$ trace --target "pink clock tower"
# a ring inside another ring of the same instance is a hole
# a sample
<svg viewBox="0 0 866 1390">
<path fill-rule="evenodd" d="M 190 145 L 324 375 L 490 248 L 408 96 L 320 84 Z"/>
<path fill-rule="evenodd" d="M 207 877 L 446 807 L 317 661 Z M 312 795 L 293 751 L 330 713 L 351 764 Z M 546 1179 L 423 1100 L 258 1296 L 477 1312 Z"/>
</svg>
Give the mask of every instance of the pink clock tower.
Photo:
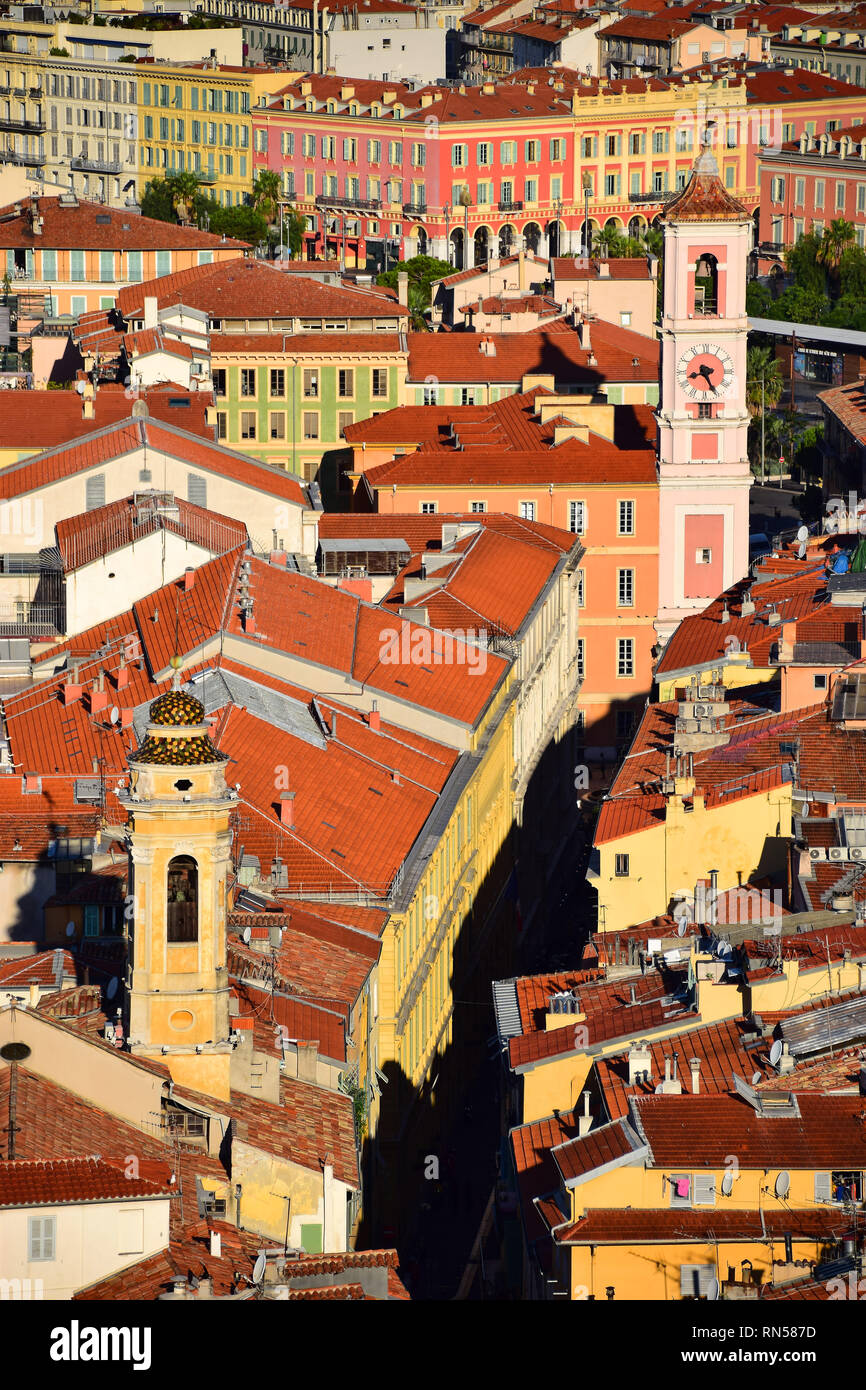
<svg viewBox="0 0 866 1390">
<path fill-rule="evenodd" d="M 658 634 L 662 646 L 683 618 L 702 609 L 716 596 L 746 573 L 748 566 L 749 490 L 752 482 L 747 451 L 749 416 L 746 401 L 747 320 L 745 309 L 746 271 L 753 226 L 749 212 L 723 187 L 714 155 L 705 146 L 683 191 L 669 204 L 664 217 L 664 299 L 660 326 L 661 358 L 658 458 L 660 535 Z"/>
</svg>

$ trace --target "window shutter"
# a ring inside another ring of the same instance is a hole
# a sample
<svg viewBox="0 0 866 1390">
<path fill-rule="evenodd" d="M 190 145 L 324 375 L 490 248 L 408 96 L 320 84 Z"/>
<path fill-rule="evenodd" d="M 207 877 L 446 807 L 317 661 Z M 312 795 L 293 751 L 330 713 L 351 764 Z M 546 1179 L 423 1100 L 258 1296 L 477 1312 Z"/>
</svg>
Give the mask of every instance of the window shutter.
<svg viewBox="0 0 866 1390">
<path fill-rule="evenodd" d="M 707 1296 L 712 1281 L 716 1273 L 714 1265 L 681 1265 L 681 1297 L 686 1298 Z"/>
<path fill-rule="evenodd" d="M 814 1198 L 816 1202 L 829 1203 L 832 1199 L 831 1173 L 816 1173 L 814 1180 Z"/>
<path fill-rule="evenodd" d="M 716 1200 L 715 1179 L 714 1175 L 695 1174 L 693 1181 L 693 1205 L 698 1206 L 714 1206 Z"/>
<path fill-rule="evenodd" d="M 88 937 L 99 935 L 99 907 L 95 904 L 86 904 L 84 911 L 84 934 Z"/>
<path fill-rule="evenodd" d="M 55 1217 L 51 1216 L 29 1217 L 29 1260 L 53 1260 L 55 1256 Z"/>
<path fill-rule="evenodd" d="M 91 510 L 105 506 L 105 474 L 96 474 L 86 479 L 86 510 Z"/>
<path fill-rule="evenodd" d="M 57 254 L 56 249 L 49 249 L 51 248 L 42 251 L 42 275 L 43 279 L 52 281 L 57 279 Z"/>
<path fill-rule="evenodd" d="M 207 507 L 207 481 L 203 476 L 190 473 L 188 476 L 188 501 L 193 504 L 205 508 Z"/>
</svg>

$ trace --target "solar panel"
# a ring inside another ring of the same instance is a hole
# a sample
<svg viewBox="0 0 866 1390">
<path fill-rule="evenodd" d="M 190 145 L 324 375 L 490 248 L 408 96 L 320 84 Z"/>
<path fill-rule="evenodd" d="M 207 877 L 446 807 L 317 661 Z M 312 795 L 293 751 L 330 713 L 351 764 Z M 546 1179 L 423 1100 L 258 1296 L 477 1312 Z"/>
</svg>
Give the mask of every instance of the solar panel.
<svg viewBox="0 0 866 1390">
<path fill-rule="evenodd" d="M 834 1046 L 866 1036 L 866 999 L 861 998 L 830 1006 L 782 1023 L 782 1034 L 793 1056 L 803 1056 L 820 1050 L 830 1045 Z"/>
</svg>

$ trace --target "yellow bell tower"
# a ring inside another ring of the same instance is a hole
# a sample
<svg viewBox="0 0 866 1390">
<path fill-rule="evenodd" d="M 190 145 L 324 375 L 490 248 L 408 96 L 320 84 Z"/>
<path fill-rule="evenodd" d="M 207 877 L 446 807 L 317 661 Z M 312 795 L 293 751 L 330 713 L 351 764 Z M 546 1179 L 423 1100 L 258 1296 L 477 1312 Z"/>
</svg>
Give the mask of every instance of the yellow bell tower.
<svg viewBox="0 0 866 1390">
<path fill-rule="evenodd" d="M 158 697 L 150 707 L 146 738 L 130 760 L 130 786 L 119 796 L 129 812 L 134 918 L 129 931 L 128 976 L 128 1039 L 133 1054 L 160 1058 L 167 1064 L 176 1083 L 228 1100 L 231 1052 L 226 944 L 226 883 L 231 865 L 230 816 L 234 800 L 225 783 L 225 756 L 211 742 L 202 703 L 180 689 L 176 671 L 173 689 Z"/>
</svg>

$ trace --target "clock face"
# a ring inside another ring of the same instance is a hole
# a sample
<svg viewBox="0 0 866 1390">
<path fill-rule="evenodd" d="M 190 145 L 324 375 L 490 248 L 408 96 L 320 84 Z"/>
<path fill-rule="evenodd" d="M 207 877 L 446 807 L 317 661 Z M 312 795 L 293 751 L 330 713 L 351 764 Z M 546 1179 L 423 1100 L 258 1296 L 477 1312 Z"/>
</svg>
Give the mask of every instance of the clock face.
<svg viewBox="0 0 866 1390">
<path fill-rule="evenodd" d="M 727 392 L 733 381 L 733 360 L 723 348 L 704 342 L 688 349 L 680 359 L 677 368 L 677 381 L 683 393 L 691 399 L 710 400 Z"/>
</svg>

